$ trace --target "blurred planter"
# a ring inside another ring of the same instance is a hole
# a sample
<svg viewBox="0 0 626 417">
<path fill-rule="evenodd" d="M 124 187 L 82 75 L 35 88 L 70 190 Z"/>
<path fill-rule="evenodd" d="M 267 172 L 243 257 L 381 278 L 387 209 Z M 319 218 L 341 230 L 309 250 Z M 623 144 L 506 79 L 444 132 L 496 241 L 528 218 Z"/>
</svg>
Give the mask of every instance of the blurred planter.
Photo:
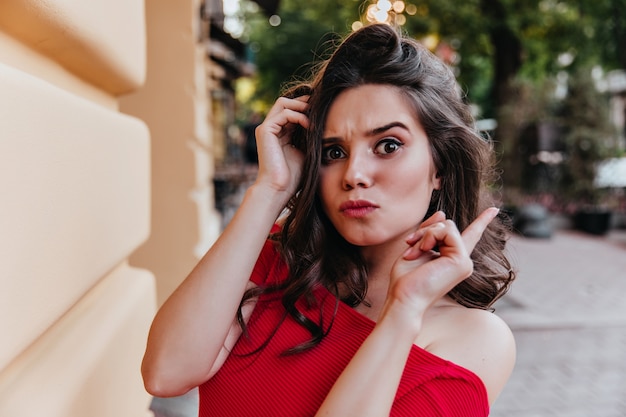
<svg viewBox="0 0 626 417">
<path fill-rule="evenodd" d="M 612 211 L 608 209 L 596 208 L 583 209 L 581 208 L 574 213 L 573 218 L 574 225 L 576 229 L 595 235 L 604 235 L 611 229 L 611 223 Z"/>
<path fill-rule="evenodd" d="M 534 203 L 522 205 L 517 211 L 513 220 L 513 229 L 525 237 L 540 238 L 551 238 L 553 231 L 548 210 L 542 205 Z"/>
</svg>

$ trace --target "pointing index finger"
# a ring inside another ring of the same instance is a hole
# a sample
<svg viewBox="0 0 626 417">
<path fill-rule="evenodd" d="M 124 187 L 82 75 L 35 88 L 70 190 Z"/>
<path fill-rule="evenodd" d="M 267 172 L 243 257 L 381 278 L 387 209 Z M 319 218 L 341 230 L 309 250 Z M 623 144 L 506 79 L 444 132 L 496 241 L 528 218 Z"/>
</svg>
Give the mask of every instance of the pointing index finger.
<svg viewBox="0 0 626 417">
<path fill-rule="evenodd" d="M 471 253 L 483 234 L 487 227 L 499 213 L 499 209 L 496 207 L 490 207 L 481 213 L 461 234 L 463 240 L 467 249 L 468 253 Z"/>
</svg>

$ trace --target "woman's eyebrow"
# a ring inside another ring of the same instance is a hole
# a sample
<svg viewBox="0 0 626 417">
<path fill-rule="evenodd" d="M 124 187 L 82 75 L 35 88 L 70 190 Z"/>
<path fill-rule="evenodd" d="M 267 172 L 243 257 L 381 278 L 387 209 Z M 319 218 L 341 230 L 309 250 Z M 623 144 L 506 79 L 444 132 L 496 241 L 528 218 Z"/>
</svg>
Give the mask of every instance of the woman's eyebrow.
<svg viewBox="0 0 626 417">
<path fill-rule="evenodd" d="M 379 127 L 373 129 L 365 133 L 368 136 L 374 136 L 385 132 L 395 127 L 399 127 L 409 132 L 409 128 L 403 123 L 398 121 L 395 121 Z M 322 138 L 322 144 L 338 143 L 344 141 L 339 137 L 328 137 L 326 138 Z"/>
<path fill-rule="evenodd" d="M 386 125 L 372 129 L 368 134 L 369 136 L 373 136 L 387 131 L 395 127 L 399 127 L 404 129 L 405 130 L 409 130 L 407 126 L 401 122 L 397 121 L 386 124 Z"/>
<path fill-rule="evenodd" d="M 342 139 L 338 137 L 329 137 L 327 138 L 322 138 L 322 140 L 321 141 L 323 145 L 339 143 L 342 142 Z"/>
</svg>

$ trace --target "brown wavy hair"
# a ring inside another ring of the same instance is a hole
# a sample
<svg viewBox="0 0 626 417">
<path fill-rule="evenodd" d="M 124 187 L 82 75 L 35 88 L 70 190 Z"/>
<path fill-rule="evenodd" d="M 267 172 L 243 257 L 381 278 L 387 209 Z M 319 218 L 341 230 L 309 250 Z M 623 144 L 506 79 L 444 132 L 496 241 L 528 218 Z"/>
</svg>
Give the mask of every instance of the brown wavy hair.
<svg viewBox="0 0 626 417">
<path fill-rule="evenodd" d="M 428 136 L 436 169 L 441 181 L 441 189 L 434 191 L 426 217 L 441 209 L 462 231 L 485 209 L 495 204 L 489 189 L 495 185 L 493 145 L 475 129 L 473 117 L 450 68 L 419 43 L 386 24 L 372 24 L 354 32 L 345 38 L 328 60 L 322 63 L 311 81 L 292 85 L 283 95 L 290 97 L 310 94 L 308 115 L 311 128 L 297 130 L 292 141 L 305 155 L 302 179 L 298 191 L 288 204 L 289 213 L 280 232 L 271 236 L 289 270 L 289 278 L 277 286 L 253 288 L 244 295 L 242 304 L 263 293 L 280 291 L 285 317 L 289 315 L 311 332 L 311 340 L 289 352 L 306 349 L 320 342 L 332 324 L 308 319 L 296 307 L 296 301 L 302 298 L 314 304 L 312 292 L 320 284 L 336 295 L 337 301 L 353 306 L 366 302 L 368 272 L 358 247 L 347 242 L 335 229 L 324 213 L 317 191 L 321 161 L 321 141 L 329 108 L 337 96 L 346 90 L 365 84 L 388 85 L 398 87 L 412 105 L 416 116 Z M 489 225 L 471 255 L 474 263 L 474 273 L 450 291 L 449 296 L 464 307 L 488 309 L 506 292 L 515 276 L 504 253 L 507 228 L 502 218 L 498 218 Z M 239 323 L 246 329 L 240 312 Z"/>
</svg>

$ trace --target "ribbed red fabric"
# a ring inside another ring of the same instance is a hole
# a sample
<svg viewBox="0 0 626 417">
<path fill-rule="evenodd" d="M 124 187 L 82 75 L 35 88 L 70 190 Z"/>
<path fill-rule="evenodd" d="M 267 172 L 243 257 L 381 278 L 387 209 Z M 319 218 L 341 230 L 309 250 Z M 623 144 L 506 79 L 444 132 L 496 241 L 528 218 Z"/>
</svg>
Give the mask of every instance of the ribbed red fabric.
<svg viewBox="0 0 626 417">
<path fill-rule="evenodd" d="M 313 416 L 336 380 L 376 324 L 345 304 L 340 303 L 331 330 L 318 346 L 302 353 L 288 356 L 280 355 L 288 349 L 308 340 L 311 335 L 291 318 L 285 320 L 270 340 L 267 346 L 257 353 L 246 355 L 264 343 L 284 314 L 284 309 L 275 297 L 261 297 L 249 322 L 249 337 L 241 337 L 219 372 L 199 388 L 200 405 L 199 417 L 286 417 Z M 475 374 L 413 345 L 398 389 L 390 416 L 397 417 L 413 416 L 486 417 L 489 413 L 487 394 L 483 383 Z M 251 278 L 257 284 L 276 282 L 286 277 L 287 270 L 269 241 L 262 252 Z M 321 311 L 327 324 L 335 308 L 335 298 L 326 290 L 321 288 L 314 294 L 321 305 L 308 310 L 303 303 L 297 306 L 310 318 L 319 321 Z"/>
</svg>

